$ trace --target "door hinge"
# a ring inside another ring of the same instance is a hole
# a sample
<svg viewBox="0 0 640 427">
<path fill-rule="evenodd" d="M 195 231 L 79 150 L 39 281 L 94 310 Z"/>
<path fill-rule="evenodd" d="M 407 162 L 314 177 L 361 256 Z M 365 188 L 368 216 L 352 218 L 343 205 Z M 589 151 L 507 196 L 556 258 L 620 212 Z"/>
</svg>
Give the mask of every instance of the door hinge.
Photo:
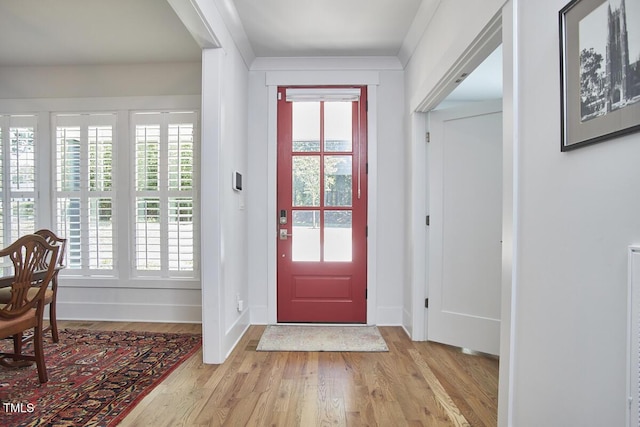
<svg viewBox="0 0 640 427">
<path fill-rule="evenodd" d="M 427 143 L 431 142 L 430 141 L 430 132 L 426 132 L 425 137 L 426 144 Z"/>
<path fill-rule="evenodd" d="M 368 112 L 368 99 L 365 103 L 365 111 Z"/>
<path fill-rule="evenodd" d="M 427 215 L 426 218 L 426 226 L 430 226 L 430 215 Z"/>
<path fill-rule="evenodd" d="M 368 176 L 368 171 L 369 167 L 368 166 L 368 161 L 365 165 L 365 172 Z"/>
<path fill-rule="evenodd" d="M 427 298 L 425 298 L 425 308 L 428 308 L 429 306 L 429 299 Z"/>
<path fill-rule="evenodd" d="M 368 299 L 368 290 L 369 289 L 365 288 L 365 299 Z"/>
<path fill-rule="evenodd" d="M 369 225 L 365 226 L 365 237 L 369 238 L 368 237 L 368 226 Z"/>
<path fill-rule="evenodd" d="M 279 102 L 280 101 L 282 100 L 282 92 L 278 92 L 277 98 Z"/>
</svg>

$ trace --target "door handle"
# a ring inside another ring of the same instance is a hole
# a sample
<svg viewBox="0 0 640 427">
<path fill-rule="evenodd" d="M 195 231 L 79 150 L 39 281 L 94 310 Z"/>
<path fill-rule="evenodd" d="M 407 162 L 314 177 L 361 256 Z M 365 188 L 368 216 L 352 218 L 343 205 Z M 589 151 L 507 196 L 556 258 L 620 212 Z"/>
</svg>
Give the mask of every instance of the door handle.
<svg viewBox="0 0 640 427">
<path fill-rule="evenodd" d="M 287 240 L 288 237 L 292 237 L 292 234 L 288 234 L 288 230 L 286 229 L 280 229 L 279 232 L 279 236 L 280 240 Z"/>
</svg>

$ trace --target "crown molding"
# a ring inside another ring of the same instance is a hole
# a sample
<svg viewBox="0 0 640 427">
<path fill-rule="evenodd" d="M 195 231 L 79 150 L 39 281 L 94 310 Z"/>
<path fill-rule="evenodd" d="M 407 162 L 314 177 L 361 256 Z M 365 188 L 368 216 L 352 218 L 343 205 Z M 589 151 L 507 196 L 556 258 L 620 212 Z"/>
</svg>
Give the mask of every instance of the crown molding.
<svg viewBox="0 0 640 427">
<path fill-rule="evenodd" d="M 398 55 L 399 60 L 403 67 L 407 67 L 406 66 L 413 55 L 424 33 L 434 17 L 441 2 L 441 0 L 423 0 L 409 29 L 400 48 Z"/>
<path fill-rule="evenodd" d="M 256 57 L 249 70 L 254 71 L 332 71 L 359 70 L 400 71 L 404 68 L 397 57 L 390 56 L 388 57 Z"/>
</svg>

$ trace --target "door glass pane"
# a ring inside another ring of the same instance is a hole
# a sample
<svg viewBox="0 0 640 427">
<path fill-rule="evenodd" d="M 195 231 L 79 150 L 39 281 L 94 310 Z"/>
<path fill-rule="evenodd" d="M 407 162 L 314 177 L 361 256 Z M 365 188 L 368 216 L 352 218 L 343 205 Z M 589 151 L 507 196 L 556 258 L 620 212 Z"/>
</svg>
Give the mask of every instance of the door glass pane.
<svg viewBox="0 0 640 427">
<path fill-rule="evenodd" d="M 320 152 L 320 102 L 294 102 L 292 106 L 292 146 L 293 152 Z"/>
<path fill-rule="evenodd" d="M 293 206 L 320 206 L 320 156 L 294 156 L 292 160 L 292 184 Z"/>
<path fill-rule="evenodd" d="M 325 229 L 324 246 L 324 260 L 336 262 L 348 262 L 352 261 L 352 211 L 325 211 L 324 225 Z"/>
<path fill-rule="evenodd" d="M 326 156 L 325 159 L 324 179 L 325 203 L 326 206 L 351 206 L 352 202 L 352 156 L 348 155 L 346 156 Z"/>
<path fill-rule="evenodd" d="M 320 261 L 320 211 L 314 210 L 312 211 L 293 211 L 292 239 L 292 261 Z"/>
<path fill-rule="evenodd" d="M 330 152 L 348 152 L 352 151 L 352 102 L 326 102 L 324 105 L 325 109 L 324 124 L 325 151 Z"/>
</svg>

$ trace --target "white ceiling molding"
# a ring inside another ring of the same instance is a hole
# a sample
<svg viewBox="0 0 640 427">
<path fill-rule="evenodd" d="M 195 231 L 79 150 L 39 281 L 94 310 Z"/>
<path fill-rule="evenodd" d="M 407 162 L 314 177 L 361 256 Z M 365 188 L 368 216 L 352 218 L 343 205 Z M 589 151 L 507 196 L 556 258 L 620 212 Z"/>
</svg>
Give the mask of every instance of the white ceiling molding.
<svg viewBox="0 0 640 427">
<path fill-rule="evenodd" d="M 219 48 L 220 44 L 209 24 L 203 17 L 199 7 L 190 0 L 167 0 L 170 5 L 195 40 L 202 49 L 209 48 Z"/>
<path fill-rule="evenodd" d="M 253 49 L 244 27 L 234 3 L 233 0 L 213 0 L 219 12 L 225 25 L 242 57 L 248 69 L 256 57 Z"/>
<path fill-rule="evenodd" d="M 336 70 L 367 70 L 390 71 L 402 71 L 403 67 L 397 57 L 300 57 L 294 58 L 290 57 L 282 58 L 260 57 L 255 59 L 251 66 L 251 71 L 289 71 Z"/>
<path fill-rule="evenodd" d="M 423 0 L 409 29 L 405 37 L 398 53 L 398 57 L 403 67 L 407 65 L 419 43 L 421 38 L 434 17 L 441 2 L 441 0 Z"/>
</svg>

